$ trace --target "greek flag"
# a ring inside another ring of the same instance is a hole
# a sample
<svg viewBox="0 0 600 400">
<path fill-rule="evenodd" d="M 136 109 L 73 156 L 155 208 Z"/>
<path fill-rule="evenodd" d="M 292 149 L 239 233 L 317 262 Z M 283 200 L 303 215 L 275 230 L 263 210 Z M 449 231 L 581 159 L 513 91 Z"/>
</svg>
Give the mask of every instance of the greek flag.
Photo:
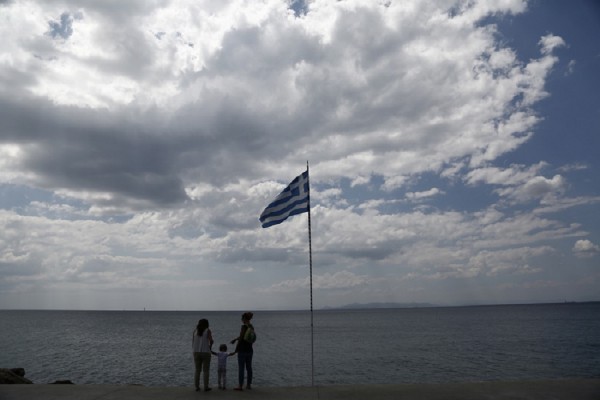
<svg viewBox="0 0 600 400">
<path fill-rule="evenodd" d="M 293 180 L 265 209 L 260 216 L 260 220 L 263 228 L 266 228 L 281 223 L 291 216 L 309 211 L 309 179 L 307 170 Z"/>
</svg>

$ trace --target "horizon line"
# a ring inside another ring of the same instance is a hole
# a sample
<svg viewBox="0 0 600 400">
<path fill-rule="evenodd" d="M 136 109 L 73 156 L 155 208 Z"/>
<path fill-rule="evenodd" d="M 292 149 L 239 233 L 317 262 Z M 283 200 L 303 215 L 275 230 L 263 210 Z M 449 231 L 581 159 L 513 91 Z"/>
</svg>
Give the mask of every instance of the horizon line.
<svg viewBox="0 0 600 400">
<path fill-rule="evenodd" d="M 565 301 L 529 302 L 503 303 L 476 303 L 470 304 L 448 305 L 416 302 L 412 303 L 377 302 L 369 303 L 356 303 L 340 306 L 325 306 L 318 309 L 314 309 L 314 311 L 339 311 L 362 310 L 387 309 L 407 309 L 448 308 L 482 307 L 505 306 L 550 305 L 560 305 L 579 304 L 600 303 L 600 300 Z M 54 308 L 0 308 L 0 311 L 66 311 L 89 312 L 229 312 L 233 313 L 238 312 L 244 312 L 248 309 L 199 310 L 187 309 L 149 309 L 145 308 L 101 309 L 76 309 Z M 252 310 L 255 312 L 310 312 L 311 310 L 307 308 L 275 309 L 265 309 L 257 308 Z"/>
</svg>

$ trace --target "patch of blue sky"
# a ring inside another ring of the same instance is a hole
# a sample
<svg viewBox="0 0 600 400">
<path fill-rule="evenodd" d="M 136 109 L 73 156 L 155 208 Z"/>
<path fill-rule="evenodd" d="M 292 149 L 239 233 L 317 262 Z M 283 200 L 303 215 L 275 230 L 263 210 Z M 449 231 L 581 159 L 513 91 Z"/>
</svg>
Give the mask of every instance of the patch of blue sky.
<svg viewBox="0 0 600 400">
<path fill-rule="evenodd" d="M 531 161 L 532 157 L 551 163 L 554 167 L 561 167 L 565 165 L 586 164 L 592 169 L 600 165 L 597 149 L 600 145 L 600 117 L 600 58 L 600 42 L 591 39 L 588 33 L 597 30 L 600 25 L 600 3 L 595 1 L 581 1 L 576 4 L 554 0 L 541 2 L 537 1 L 531 2 L 527 13 L 509 18 L 501 18 L 496 22 L 508 46 L 515 50 L 520 60 L 528 60 L 539 57 L 539 38 L 550 33 L 561 37 L 565 42 L 565 46 L 555 50 L 559 60 L 547 80 L 545 89 L 550 95 L 538 103 L 534 108 L 543 118 L 535 128 L 533 137 L 524 145 L 512 153 L 505 155 L 505 160 L 516 163 Z M 579 29 L 573 29 L 573 24 L 577 24 Z"/>
<path fill-rule="evenodd" d="M 121 223 L 131 219 L 130 215 L 105 216 L 101 215 L 94 215 L 89 212 L 89 205 L 82 201 L 71 197 L 62 197 L 58 196 L 52 192 L 29 186 L 14 184 L 0 184 L 0 209 L 10 210 L 20 215 L 31 216 L 42 215 L 49 219 L 54 219 L 69 220 L 73 221 L 85 219 L 90 220 L 100 220 L 112 223 Z"/>
<path fill-rule="evenodd" d="M 489 205 L 498 201 L 498 196 L 493 193 L 493 188 L 488 185 L 479 184 L 469 185 L 459 176 L 452 178 L 443 177 L 434 172 L 428 172 L 420 175 L 418 180 L 405 191 L 404 198 L 414 207 L 419 207 L 423 210 L 427 210 L 427 206 L 432 210 L 437 210 L 445 212 L 451 211 L 462 212 L 476 212 L 486 210 Z M 421 197 L 417 194 L 426 194 L 428 193 L 432 194 Z M 436 188 L 437 193 L 431 191 Z"/>
<path fill-rule="evenodd" d="M 446 178 L 435 172 L 429 172 L 411 178 L 408 183 L 396 189 L 387 191 L 380 190 L 384 183 L 384 177 L 375 174 L 367 184 L 352 186 L 352 182 L 348 179 L 342 179 L 338 185 L 343 194 L 343 199 L 351 206 L 367 203 L 371 201 L 377 202 L 377 211 L 383 214 L 410 213 L 418 210 L 422 212 L 446 212 L 450 211 L 463 212 L 475 212 L 485 210 L 489 204 L 498 201 L 498 196 L 493 193 L 493 188 L 488 185 L 479 184 L 473 185 L 468 185 L 459 177 L 451 179 Z"/>
<path fill-rule="evenodd" d="M 289 8 L 294 11 L 294 13 L 296 17 L 300 17 L 304 15 L 308 12 L 308 5 L 306 0 L 290 0 L 289 3 Z"/>
<path fill-rule="evenodd" d="M 7 210 L 20 210 L 25 206 L 33 202 L 50 202 L 54 201 L 54 196 L 52 192 L 29 186 L 13 184 L 0 184 L 0 208 Z"/>
</svg>

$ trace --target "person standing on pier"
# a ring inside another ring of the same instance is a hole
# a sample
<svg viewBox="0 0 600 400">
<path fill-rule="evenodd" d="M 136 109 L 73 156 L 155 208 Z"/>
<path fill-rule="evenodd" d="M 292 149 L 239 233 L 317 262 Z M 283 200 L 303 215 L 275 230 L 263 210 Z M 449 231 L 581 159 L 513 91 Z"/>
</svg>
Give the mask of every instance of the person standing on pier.
<svg viewBox="0 0 600 400">
<path fill-rule="evenodd" d="M 210 391 L 209 384 L 209 379 L 211 355 L 211 349 L 213 342 L 212 334 L 209 328 L 209 323 L 207 319 L 200 319 L 195 330 L 194 330 L 192 343 L 195 368 L 194 382 L 196 391 L 200 391 L 199 383 L 200 373 L 203 372 L 204 391 Z"/>
<path fill-rule="evenodd" d="M 256 335 L 253 326 L 250 322 L 253 316 L 253 312 L 246 312 L 241 316 L 242 324 L 239 336 L 231 341 L 231 344 L 237 343 L 235 351 L 238 355 L 238 376 L 239 386 L 233 389 L 239 391 L 243 390 L 244 378 L 244 370 L 247 374 L 247 382 L 246 389 L 250 390 L 251 389 L 253 374 L 252 368 L 253 348 L 253 344 L 256 339 Z"/>
</svg>

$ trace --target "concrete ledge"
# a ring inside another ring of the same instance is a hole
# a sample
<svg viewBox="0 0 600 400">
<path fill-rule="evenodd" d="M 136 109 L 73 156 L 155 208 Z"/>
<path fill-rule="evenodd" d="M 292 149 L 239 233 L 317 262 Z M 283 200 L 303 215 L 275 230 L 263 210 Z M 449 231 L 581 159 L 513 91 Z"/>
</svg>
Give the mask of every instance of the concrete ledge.
<svg viewBox="0 0 600 400">
<path fill-rule="evenodd" d="M 126 400 L 191 399 L 210 398 L 224 400 L 256 399 L 287 400 L 393 400 L 399 399 L 408 400 L 416 399 L 439 400 L 509 400 L 600 400 L 600 379 L 566 379 L 562 380 L 490 382 L 441 384 L 352 385 L 278 388 L 265 388 L 257 387 L 250 391 L 237 392 L 231 389 L 224 391 L 214 388 L 209 392 L 195 392 L 192 387 L 149 387 L 130 385 L 0 385 L 0 400 L 99 400 Z"/>
</svg>

